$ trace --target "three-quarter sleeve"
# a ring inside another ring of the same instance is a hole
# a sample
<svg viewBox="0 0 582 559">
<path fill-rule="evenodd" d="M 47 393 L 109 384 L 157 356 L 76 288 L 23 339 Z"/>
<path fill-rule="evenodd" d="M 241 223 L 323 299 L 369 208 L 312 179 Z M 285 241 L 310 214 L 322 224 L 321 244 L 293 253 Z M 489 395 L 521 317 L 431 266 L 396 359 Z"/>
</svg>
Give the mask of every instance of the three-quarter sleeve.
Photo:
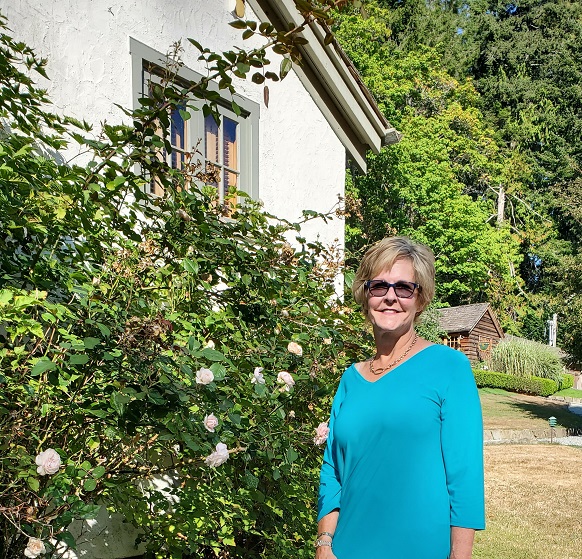
<svg viewBox="0 0 582 559">
<path fill-rule="evenodd" d="M 481 530 L 485 528 L 483 445 L 483 434 L 482 413 L 478 392 L 468 359 L 460 351 L 451 364 L 450 379 L 441 403 L 441 431 L 442 451 L 450 503 L 450 522 L 452 526 Z"/>
<path fill-rule="evenodd" d="M 344 383 L 341 380 L 333 400 L 328 427 L 329 427 L 329 433 L 323 458 L 322 466 L 320 472 L 320 480 L 318 500 L 318 521 L 330 512 L 340 508 L 341 492 L 341 482 L 339 473 L 337 452 L 333 445 L 335 419 L 340 410 L 345 393 Z"/>
</svg>

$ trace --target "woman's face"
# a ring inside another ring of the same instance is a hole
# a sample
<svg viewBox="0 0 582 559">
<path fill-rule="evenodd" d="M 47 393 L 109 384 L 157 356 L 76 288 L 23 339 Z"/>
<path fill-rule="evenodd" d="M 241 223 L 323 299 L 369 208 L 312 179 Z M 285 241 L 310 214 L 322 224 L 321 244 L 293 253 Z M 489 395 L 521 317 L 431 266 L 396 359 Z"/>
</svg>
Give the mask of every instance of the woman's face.
<svg viewBox="0 0 582 559">
<path fill-rule="evenodd" d="M 384 296 L 372 296 L 367 292 L 368 312 L 368 317 L 376 333 L 391 333 L 402 335 L 413 330 L 415 317 L 420 310 L 418 299 L 418 290 L 415 290 L 412 298 L 398 298 L 392 286 Z M 395 262 L 390 270 L 385 271 L 370 279 L 375 280 L 382 280 L 392 284 L 403 281 L 410 282 L 415 282 L 415 276 L 412 262 L 408 259 L 400 259 Z"/>
</svg>

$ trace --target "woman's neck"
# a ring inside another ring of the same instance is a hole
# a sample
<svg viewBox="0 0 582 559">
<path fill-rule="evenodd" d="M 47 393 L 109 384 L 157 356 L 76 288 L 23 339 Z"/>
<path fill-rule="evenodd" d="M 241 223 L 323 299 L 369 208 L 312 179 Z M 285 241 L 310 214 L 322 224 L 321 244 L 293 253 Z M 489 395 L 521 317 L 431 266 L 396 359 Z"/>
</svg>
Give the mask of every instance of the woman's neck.
<svg viewBox="0 0 582 559">
<path fill-rule="evenodd" d="M 381 363 L 385 361 L 389 361 L 396 357 L 397 357 L 411 345 L 415 339 L 416 333 L 414 329 L 412 329 L 403 334 L 400 334 L 396 332 L 391 332 L 375 333 L 376 354 L 374 359 Z"/>
</svg>

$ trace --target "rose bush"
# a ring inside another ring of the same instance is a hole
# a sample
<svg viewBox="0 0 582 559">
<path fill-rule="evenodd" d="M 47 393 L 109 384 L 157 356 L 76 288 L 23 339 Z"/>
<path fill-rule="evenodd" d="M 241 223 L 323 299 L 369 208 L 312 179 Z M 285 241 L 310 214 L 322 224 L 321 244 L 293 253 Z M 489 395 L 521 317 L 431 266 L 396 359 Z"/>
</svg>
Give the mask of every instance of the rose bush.
<svg viewBox="0 0 582 559">
<path fill-rule="evenodd" d="M 312 557 L 312 550 L 304 544 L 312 537 L 321 448 L 314 444 L 313 431 L 329 414 L 330 398 L 339 374 L 366 342 L 359 313 L 350 313 L 336 297 L 334 282 L 341 264 L 327 246 L 301 238 L 301 224 L 276 220 L 250 199 L 225 211 L 195 169 L 176 171 L 158 157 L 166 135 L 171 111 L 183 108 L 182 90 L 168 82 L 162 99 L 126 113 L 133 126 L 106 124 L 95 138 L 82 123 L 50 114 L 45 93 L 35 87 L 27 71 L 44 74 L 45 62 L 10 36 L 5 26 L 1 35 L 0 116 L 9 126 L 0 137 L 0 558 L 4 559 L 35 553 L 59 556 L 58 548 L 77 545 L 69 526 L 95 517 L 102 506 L 122 515 L 143 533 L 149 557 Z M 68 144 L 92 155 L 87 166 L 40 155 L 59 152 Z M 145 192 L 152 179 L 160 184 L 166 194 L 152 201 Z M 265 56 L 235 51 L 234 57 L 261 65 Z M 293 33 L 279 39 L 291 53 Z M 157 479 L 180 480 L 171 486 L 152 483 Z M 289 339 L 301 348 L 301 354 L 289 351 Z M 219 55 L 223 69 L 234 65 Z M 206 94 L 203 82 L 197 91 L 202 100 Z M 306 220 L 320 217 L 308 212 Z"/>
</svg>

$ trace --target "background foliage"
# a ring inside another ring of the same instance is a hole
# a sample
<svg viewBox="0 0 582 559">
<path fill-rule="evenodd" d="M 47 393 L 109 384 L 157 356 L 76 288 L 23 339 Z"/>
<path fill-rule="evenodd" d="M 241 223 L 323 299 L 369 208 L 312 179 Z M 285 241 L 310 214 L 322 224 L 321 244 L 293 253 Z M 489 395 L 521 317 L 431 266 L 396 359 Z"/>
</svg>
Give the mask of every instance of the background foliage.
<svg viewBox="0 0 582 559">
<path fill-rule="evenodd" d="M 346 237 L 355 263 L 363 247 L 389 233 L 408 233 L 431 246 L 437 255 L 439 296 L 442 303 L 455 304 L 491 301 L 506 331 L 538 341 L 547 340 L 546 321 L 558 313 L 558 343 L 577 361 L 581 361 L 580 242 L 581 225 L 580 95 L 582 4 L 568 0 L 520 0 L 514 3 L 495 0 L 366 0 L 361 8 L 338 14 L 333 29 L 390 122 L 404 134 L 403 141 L 368 159 L 370 172 L 364 177 L 354 171 L 347 184 L 349 216 Z"/>
</svg>

